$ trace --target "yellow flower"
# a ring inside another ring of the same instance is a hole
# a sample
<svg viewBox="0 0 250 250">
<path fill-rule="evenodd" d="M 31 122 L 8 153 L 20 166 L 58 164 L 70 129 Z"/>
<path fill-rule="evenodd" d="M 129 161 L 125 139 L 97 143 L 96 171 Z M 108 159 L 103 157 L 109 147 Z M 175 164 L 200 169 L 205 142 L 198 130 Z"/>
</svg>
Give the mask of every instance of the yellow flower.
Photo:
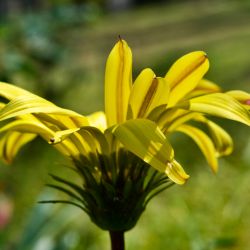
<svg viewBox="0 0 250 250">
<path fill-rule="evenodd" d="M 192 138 L 199 147 L 207 160 L 213 171 L 217 172 L 217 157 L 230 154 L 233 148 L 233 143 L 229 134 L 221 127 L 206 117 L 211 115 L 234 120 L 250 126 L 250 95 L 245 92 L 236 90 L 223 93 L 217 85 L 203 78 L 209 67 L 207 55 L 201 51 L 192 52 L 182 57 L 173 64 L 164 77 L 156 77 L 153 71 L 149 68 L 143 69 L 133 83 L 132 78 L 132 52 L 124 40 L 119 39 L 107 59 L 105 78 L 105 112 L 99 111 L 88 116 L 84 116 L 70 110 L 61 108 L 42 98 L 27 91 L 7 83 L 0 83 L 0 95 L 5 102 L 0 103 L 0 121 L 11 119 L 0 128 L 0 156 L 5 162 L 10 163 L 21 147 L 39 135 L 72 161 L 74 166 L 83 180 L 82 186 L 56 176 L 51 176 L 55 181 L 68 187 L 52 186 L 68 194 L 77 201 L 44 201 L 48 202 L 62 202 L 76 205 L 88 213 L 93 222 L 103 229 L 113 231 L 125 231 L 131 229 L 135 224 L 151 198 L 174 183 L 183 184 L 189 177 L 175 158 L 174 150 L 168 140 L 170 133 L 181 132 Z M 206 128 L 206 133 L 201 128 L 202 126 Z"/>
<path fill-rule="evenodd" d="M 144 69 L 132 84 L 132 53 L 126 42 L 120 39 L 113 48 L 107 60 L 105 76 L 105 113 L 98 112 L 88 116 L 83 116 L 73 111 L 61 108 L 46 100 L 20 88 L 4 83 L 0 83 L 0 95 L 10 102 L 6 104 L 1 102 L 0 120 L 5 120 L 11 118 L 17 118 L 1 128 L 0 132 L 5 132 L 0 141 L 0 149 L 2 158 L 7 162 L 11 162 L 21 146 L 32 140 L 37 135 L 42 137 L 57 148 L 61 153 L 73 159 L 79 160 L 83 156 L 96 165 L 100 154 L 107 156 L 122 149 L 128 150 L 159 171 L 164 173 L 173 181 L 182 185 L 189 177 L 179 163 L 175 160 L 174 151 L 167 138 L 169 134 L 176 131 L 181 132 L 189 136 L 197 143 L 213 170 L 217 171 L 217 157 L 229 154 L 232 150 L 232 141 L 230 136 L 218 125 L 206 118 L 205 114 L 217 116 L 238 121 L 247 125 L 250 125 L 249 104 L 249 94 L 241 91 L 234 91 L 222 94 L 219 87 L 212 82 L 202 79 L 209 67 L 208 59 L 205 53 L 201 51 L 192 52 L 182 57 L 174 63 L 164 77 L 156 77 L 151 68 Z M 188 124 L 191 120 L 204 124 L 209 130 L 209 135 L 193 125 Z"/>
</svg>

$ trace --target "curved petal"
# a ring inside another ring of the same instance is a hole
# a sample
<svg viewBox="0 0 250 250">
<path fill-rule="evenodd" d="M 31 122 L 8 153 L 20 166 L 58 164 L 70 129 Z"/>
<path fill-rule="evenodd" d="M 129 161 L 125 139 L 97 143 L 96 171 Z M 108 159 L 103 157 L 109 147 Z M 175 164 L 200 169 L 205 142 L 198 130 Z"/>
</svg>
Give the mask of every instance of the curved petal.
<svg viewBox="0 0 250 250">
<path fill-rule="evenodd" d="M 189 177 L 189 175 L 187 175 L 181 165 L 174 159 L 173 160 L 173 161 L 168 163 L 165 172 L 167 176 L 169 176 L 170 179 L 176 183 L 181 185 L 182 184 L 186 183 L 185 182 Z"/>
<path fill-rule="evenodd" d="M 231 90 L 233 91 L 229 91 L 225 93 L 231 96 L 241 103 L 244 107 L 250 111 L 250 94 L 244 91 L 236 90 Z"/>
<path fill-rule="evenodd" d="M 233 141 L 231 137 L 225 130 L 215 123 L 209 120 L 206 121 L 207 125 L 215 146 L 218 156 L 228 155 L 232 153 L 233 149 Z"/>
<path fill-rule="evenodd" d="M 132 88 L 130 97 L 129 102 L 129 106 L 131 109 L 133 118 L 142 118 L 147 116 L 154 108 L 163 104 L 167 104 L 169 96 L 169 86 L 163 78 L 159 78 L 155 76 L 154 72 L 150 69 L 144 69 L 139 75 L 135 81 Z"/>
<path fill-rule="evenodd" d="M 220 93 L 213 93 L 215 94 L 210 94 L 198 97 L 193 98 L 189 100 L 189 107 L 187 107 L 189 110 L 208 114 L 237 121 L 245 124 L 249 126 L 250 126 L 250 114 L 248 110 L 243 107 L 239 102 L 232 97 L 226 94 Z"/>
<path fill-rule="evenodd" d="M 158 121 L 158 122 L 161 126 L 161 129 L 165 131 L 163 132 L 170 133 L 172 132 L 178 127 L 182 124 L 183 124 L 193 119 L 198 115 L 201 115 L 195 112 L 191 112 L 184 110 L 177 109 L 177 110 L 169 110 L 169 112 L 163 112 Z"/>
<path fill-rule="evenodd" d="M 115 124 L 120 123 L 126 120 L 127 111 L 128 103 L 132 81 L 132 53 L 130 49 L 125 41 L 120 39 L 116 44 L 112 50 L 107 60 L 106 66 L 105 77 L 105 112 L 107 116 L 107 123 L 109 127 Z"/>
<path fill-rule="evenodd" d="M 88 158 L 93 161 L 98 165 L 98 158 L 99 154 L 106 155 L 108 155 L 109 147 L 108 143 L 103 133 L 98 129 L 94 127 L 87 126 L 81 128 L 58 131 L 54 133 L 54 137 L 50 139 L 49 143 L 55 145 L 59 145 L 63 142 L 68 141 L 72 141 L 74 145 L 78 148 L 82 155 Z"/>
<path fill-rule="evenodd" d="M 53 130 L 46 126 L 38 120 L 34 120 L 30 119 L 31 120 L 25 119 L 19 119 L 21 120 L 16 120 L 7 124 L 0 129 L 0 133 L 10 131 L 22 133 L 24 134 L 29 133 L 35 134 L 40 136 L 47 141 L 49 141 L 56 136 L 56 134 Z M 67 141 L 65 140 L 63 144 L 58 144 L 54 146 L 63 154 L 66 155 L 76 156 L 80 153 L 79 152 L 76 146 L 71 141 Z"/>
<path fill-rule="evenodd" d="M 19 96 L 24 95 L 29 95 L 36 96 L 30 92 L 18 87 L 11 84 L 6 83 L 2 82 L 0 82 L 0 96 L 8 100 L 11 100 Z"/>
<path fill-rule="evenodd" d="M 168 176 L 171 179 L 178 184 L 184 184 L 189 177 L 185 172 L 181 166 L 174 160 L 174 151 L 172 147 L 164 135 L 154 122 L 148 120 L 142 119 L 138 119 L 134 120 L 130 120 L 117 126 L 113 129 L 113 133 L 118 139 L 125 147 L 125 148 L 133 153 L 156 169 L 161 172 L 165 172 Z"/>
<path fill-rule="evenodd" d="M 18 116 L 19 116 L 32 113 L 40 113 L 53 114 L 70 116 L 75 117 L 84 117 L 71 110 L 61 108 L 46 100 L 37 96 L 20 96 L 18 97 L 13 99 L 1 109 L 0 114 L 0 120 L 3 120 Z M 86 119 L 86 123 L 87 125 L 87 121 Z"/>
<path fill-rule="evenodd" d="M 216 84 L 206 79 L 201 79 L 196 87 L 188 94 L 187 99 L 189 99 L 193 97 L 202 95 L 214 93 L 221 92 L 221 88 Z"/>
<path fill-rule="evenodd" d="M 208 162 L 214 172 L 217 172 L 218 166 L 218 164 L 216 156 L 216 151 L 212 141 L 204 132 L 199 129 L 189 125 L 183 124 L 175 130 L 183 133 L 187 135 L 194 140 L 201 150 Z"/>
<path fill-rule="evenodd" d="M 22 146 L 23 146 L 34 139 L 37 135 L 35 134 L 26 133 L 22 133 L 15 131 L 10 131 L 0 138 L 0 158 L 2 158 L 6 163 L 10 164 L 13 160 L 16 155 Z"/>
<path fill-rule="evenodd" d="M 91 114 L 86 117 L 88 121 L 90 126 L 95 127 L 96 127 L 102 131 L 103 133 L 106 128 L 107 128 L 107 124 L 106 117 L 105 113 L 101 111 L 97 112 L 95 112 Z"/>
<path fill-rule="evenodd" d="M 176 61 L 169 70 L 166 75 L 165 78 L 171 89 L 169 101 L 168 106 L 171 107 L 173 106 L 181 99 L 194 89 L 198 84 L 204 75 L 207 71 L 209 67 L 209 62 L 205 53 L 201 51 L 196 51 L 185 55 Z"/>
<path fill-rule="evenodd" d="M 233 141 L 230 135 L 221 127 L 219 125 L 208 119 L 204 116 L 200 114 L 194 118 L 194 120 L 205 124 L 207 127 L 212 140 L 215 147 L 216 151 L 218 157 L 231 154 L 233 150 Z"/>
<path fill-rule="evenodd" d="M 32 133 L 45 136 L 47 138 L 53 137 L 55 132 L 40 122 L 39 121 L 31 120 L 25 120 L 19 119 L 21 120 L 16 120 L 11 122 L 0 128 L 0 133 L 12 130 L 13 131 L 17 131 L 23 133 Z"/>
<path fill-rule="evenodd" d="M 3 112 L 7 112 L 2 119 L 6 119 L 10 117 L 8 117 L 8 112 L 12 112 L 11 116 L 13 117 L 22 114 L 28 114 L 32 112 L 46 112 L 50 114 L 57 114 L 56 117 L 57 120 L 62 122 L 68 127 L 85 126 L 89 125 L 85 117 L 80 115 L 75 112 L 66 109 L 62 109 L 58 107 L 52 103 L 30 92 L 18 87 L 8 83 L 0 82 L 0 96 L 8 100 L 12 100 L 7 105 L 2 103 L 0 105 L 1 110 L 0 114 L 3 115 Z M 19 104 L 23 105 L 19 111 L 21 113 L 13 114 L 18 110 L 13 110 L 14 108 L 18 109 L 17 105 Z M 67 118 L 65 115 L 71 116 Z M 22 107 L 25 110 L 21 111 Z M 4 110 L 4 106 L 7 106 Z"/>
</svg>

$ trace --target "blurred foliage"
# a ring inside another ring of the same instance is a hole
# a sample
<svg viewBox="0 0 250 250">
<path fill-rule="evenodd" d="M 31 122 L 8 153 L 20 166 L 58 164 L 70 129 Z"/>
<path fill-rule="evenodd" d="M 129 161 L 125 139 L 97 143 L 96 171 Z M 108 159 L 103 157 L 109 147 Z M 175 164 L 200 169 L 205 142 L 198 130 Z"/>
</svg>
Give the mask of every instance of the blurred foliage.
<svg viewBox="0 0 250 250">
<path fill-rule="evenodd" d="M 90 1 L 81 5 L 59 5 L 55 8 L 12 16 L 8 20 L 2 21 L 0 28 L 0 78 L 5 81 L 12 82 L 53 100 L 58 104 L 85 114 L 103 108 L 103 81 L 105 60 L 119 34 L 128 41 L 134 53 L 135 76 L 143 68 L 151 66 L 159 75 L 164 75 L 171 63 L 180 56 L 193 50 L 205 50 L 208 54 L 211 65 L 207 78 L 216 82 L 226 90 L 239 88 L 250 92 L 250 59 L 249 55 L 250 33 L 250 1 L 213 0 L 211 1 L 179 1 L 168 4 L 154 5 L 117 13 L 103 13 L 99 6 Z M 188 170 L 191 175 L 190 181 L 183 187 L 173 187 L 162 194 L 151 203 L 134 230 L 127 233 L 127 249 L 210 250 L 236 249 L 245 250 L 250 249 L 250 201 L 249 197 L 250 187 L 250 146 L 249 129 L 234 122 L 219 122 L 231 133 L 235 143 L 235 150 L 232 155 L 221 160 L 219 175 L 213 176 L 210 172 L 204 159 L 199 156 L 197 147 L 188 139 L 177 134 L 171 140 L 174 145 L 177 157 Z M 44 188 L 44 183 L 51 183 L 47 173 L 59 173 L 68 178 L 74 178 L 63 165 L 68 165 L 53 149 L 46 147 L 46 143 L 38 139 L 32 144 L 23 149 L 13 165 L 8 167 L 0 164 L 0 188 L 6 200 L 13 204 L 12 218 L 9 224 L 0 229 L 0 249 L 17 250 L 53 250 L 108 249 L 108 236 L 94 226 L 82 212 L 68 206 L 37 205 L 35 201 L 60 196 Z"/>
<path fill-rule="evenodd" d="M 4 21 L 0 25 L 0 49 L 1 53 L 0 64 L 0 75 L 2 81 L 12 82 L 21 85 L 50 98 L 53 98 L 62 92 L 66 91 L 70 84 L 77 83 L 77 78 L 81 76 L 85 72 L 72 72 L 72 70 L 67 70 L 66 66 L 69 62 L 70 52 L 64 41 L 64 32 L 70 31 L 73 27 L 89 25 L 97 20 L 102 12 L 96 4 L 88 3 L 90 4 L 75 5 L 71 4 L 63 5 L 58 5 L 51 9 L 38 12 L 30 12 L 20 15 L 16 15 Z"/>
</svg>

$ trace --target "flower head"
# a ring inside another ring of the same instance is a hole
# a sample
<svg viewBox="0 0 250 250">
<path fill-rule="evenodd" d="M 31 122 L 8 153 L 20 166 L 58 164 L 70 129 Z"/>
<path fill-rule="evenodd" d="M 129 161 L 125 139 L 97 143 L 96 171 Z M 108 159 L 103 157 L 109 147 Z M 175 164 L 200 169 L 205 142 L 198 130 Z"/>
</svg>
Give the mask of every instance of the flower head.
<svg viewBox="0 0 250 250">
<path fill-rule="evenodd" d="M 83 187 L 78 186 L 70 181 L 54 176 L 55 181 L 66 184 L 71 190 L 64 188 L 59 188 L 73 197 L 81 204 L 67 201 L 79 206 L 90 215 L 91 219 L 103 229 L 120 230 L 128 230 L 134 225 L 148 202 L 155 194 L 169 186 L 172 182 L 183 185 L 189 177 L 175 157 L 174 150 L 168 139 L 169 134 L 176 132 L 181 132 L 192 138 L 199 147 L 207 160 L 213 171 L 217 171 L 217 158 L 231 153 L 233 145 L 232 140 L 228 133 L 217 124 L 210 120 L 206 115 L 213 115 L 250 125 L 250 118 L 249 105 L 250 95 L 242 91 L 231 91 L 224 94 L 216 84 L 202 78 L 209 68 L 208 56 L 202 51 L 192 52 L 178 59 L 168 71 L 164 77 L 157 77 L 150 68 L 143 69 L 133 83 L 132 76 L 132 52 L 124 40 L 119 39 L 107 59 L 105 75 L 105 112 L 97 112 L 87 116 L 83 116 L 73 111 L 61 108 L 50 102 L 25 90 L 6 83 L 0 83 L 0 96 L 7 100 L 7 103 L 1 103 L 0 120 L 12 119 L 0 129 L 2 136 L 0 142 L 1 158 L 10 163 L 21 147 L 39 135 L 52 145 L 64 155 L 69 158 L 84 181 Z M 206 127 L 208 132 L 204 132 L 196 123 Z"/>
</svg>

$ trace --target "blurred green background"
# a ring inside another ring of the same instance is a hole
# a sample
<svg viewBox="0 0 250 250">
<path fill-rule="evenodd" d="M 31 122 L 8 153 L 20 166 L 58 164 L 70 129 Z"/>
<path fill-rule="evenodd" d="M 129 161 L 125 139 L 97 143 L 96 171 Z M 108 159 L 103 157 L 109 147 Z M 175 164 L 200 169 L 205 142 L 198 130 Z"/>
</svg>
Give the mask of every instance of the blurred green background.
<svg viewBox="0 0 250 250">
<path fill-rule="evenodd" d="M 169 66 L 181 55 L 194 50 L 203 50 L 207 52 L 211 65 L 207 78 L 217 83 L 226 90 L 235 89 L 250 90 L 250 0 L 156 1 L 91 0 L 87 1 L 59 0 L 34 1 L 24 0 L 0 1 L 0 79 L 23 87 L 47 98 L 61 106 L 73 109 L 84 114 L 103 109 L 103 81 L 106 57 L 119 35 L 126 39 L 133 51 L 134 61 L 134 77 L 138 74 L 142 68 L 150 67 L 159 75 L 164 75 Z M 249 129 L 235 122 L 217 120 L 221 125 L 229 131 L 235 142 L 235 149 L 232 155 L 220 160 L 220 169 L 218 175 L 213 175 L 201 155 L 198 148 L 186 137 L 177 135 L 171 139 L 178 159 L 192 176 L 185 186 L 174 186 L 163 193 L 151 202 L 135 228 L 126 234 L 127 250 L 141 249 L 146 250 L 157 249 L 180 250 L 216 250 L 225 249 L 250 250 L 250 146 Z M 43 141 L 39 139 L 25 147 L 11 166 L 0 164 L 0 249 L 13 250 L 86 250 L 109 249 L 108 234 L 100 230 L 90 222 L 89 218 L 78 209 L 70 206 L 46 205 L 37 204 L 38 200 L 57 198 L 62 195 L 47 188 L 45 184 L 51 182 L 48 173 L 60 174 L 74 179 L 64 166 L 64 159 Z"/>
</svg>

